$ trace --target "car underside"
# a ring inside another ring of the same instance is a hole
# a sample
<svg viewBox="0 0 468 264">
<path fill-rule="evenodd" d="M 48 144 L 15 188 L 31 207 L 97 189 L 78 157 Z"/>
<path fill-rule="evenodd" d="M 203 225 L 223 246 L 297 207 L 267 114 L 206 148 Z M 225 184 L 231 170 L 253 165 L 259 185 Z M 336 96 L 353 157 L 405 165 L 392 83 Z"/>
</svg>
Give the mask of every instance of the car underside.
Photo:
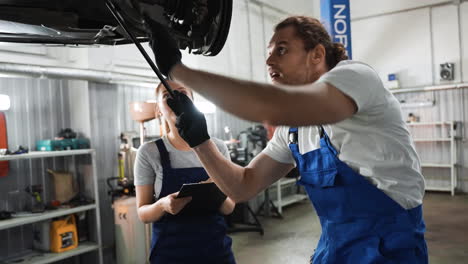
<svg viewBox="0 0 468 264">
<path fill-rule="evenodd" d="M 232 9 L 232 0 L 79 0 L 0 0 L 0 42 L 34 43 L 68 45 L 115 45 L 132 43 L 132 41 L 114 18 L 106 5 L 106 1 L 109 1 L 118 8 L 127 26 L 140 42 L 147 41 L 148 30 L 145 24 L 145 19 L 152 19 L 166 26 L 177 42 L 181 49 L 189 49 L 191 53 L 213 56 L 219 53 L 224 45 L 229 31 Z"/>
</svg>

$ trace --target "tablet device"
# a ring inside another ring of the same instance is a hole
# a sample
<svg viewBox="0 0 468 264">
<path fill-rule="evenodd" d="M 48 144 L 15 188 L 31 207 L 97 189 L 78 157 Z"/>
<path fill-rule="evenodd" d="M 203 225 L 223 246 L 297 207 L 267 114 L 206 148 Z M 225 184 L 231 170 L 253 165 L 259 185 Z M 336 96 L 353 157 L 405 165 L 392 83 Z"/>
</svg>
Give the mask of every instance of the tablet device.
<svg viewBox="0 0 468 264">
<path fill-rule="evenodd" d="M 188 197 L 192 197 L 192 200 L 185 206 L 181 213 L 188 214 L 202 214 L 206 213 L 217 212 L 220 207 L 227 197 L 216 185 L 217 184 L 210 182 L 212 183 L 194 183 L 184 184 L 179 191 L 177 198 Z"/>
</svg>

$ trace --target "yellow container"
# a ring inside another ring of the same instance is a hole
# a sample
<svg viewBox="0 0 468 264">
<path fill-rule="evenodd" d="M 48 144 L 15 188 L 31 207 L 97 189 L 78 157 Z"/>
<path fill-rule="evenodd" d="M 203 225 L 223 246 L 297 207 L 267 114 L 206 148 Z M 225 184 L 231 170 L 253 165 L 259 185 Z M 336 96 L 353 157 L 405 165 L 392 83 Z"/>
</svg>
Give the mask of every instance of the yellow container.
<svg viewBox="0 0 468 264">
<path fill-rule="evenodd" d="M 70 215 L 64 219 L 60 220 L 56 220 L 51 223 L 50 236 L 50 242 L 51 240 L 50 247 L 52 252 L 58 253 L 73 249 L 78 246 L 78 239 L 77 232 L 76 223 L 74 215 Z"/>
</svg>

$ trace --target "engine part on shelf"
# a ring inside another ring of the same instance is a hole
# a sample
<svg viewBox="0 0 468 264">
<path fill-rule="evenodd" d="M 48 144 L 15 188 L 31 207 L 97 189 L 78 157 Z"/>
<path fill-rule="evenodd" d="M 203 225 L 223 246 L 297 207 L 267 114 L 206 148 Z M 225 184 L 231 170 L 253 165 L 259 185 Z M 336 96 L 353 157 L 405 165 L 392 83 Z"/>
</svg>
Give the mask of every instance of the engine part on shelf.
<svg viewBox="0 0 468 264">
<path fill-rule="evenodd" d="M 238 144 L 229 144 L 228 148 L 232 161 L 241 165 L 247 165 L 251 159 L 260 153 L 266 146 L 268 140 L 267 135 L 267 131 L 264 126 L 260 125 L 255 125 L 239 133 L 238 138 Z"/>
<path fill-rule="evenodd" d="M 450 80 L 454 80 L 454 63 L 447 63 L 440 64 L 440 79 L 446 81 Z"/>
<path fill-rule="evenodd" d="M 4 220 L 9 219 L 12 217 L 12 212 L 6 211 L 0 211 L 0 220 Z"/>
<path fill-rule="evenodd" d="M 106 180 L 106 182 L 109 188 L 108 193 L 111 197 L 112 201 L 113 201 L 115 197 L 128 196 L 135 196 L 135 187 L 133 181 L 130 180 L 126 178 L 115 177 L 111 177 Z M 112 186 L 112 182 L 117 182 L 116 186 L 115 188 L 113 184 Z"/>
<path fill-rule="evenodd" d="M 409 113 L 406 121 L 408 123 L 412 123 L 419 122 L 420 119 L 419 116 L 416 115 L 412 113 Z"/>
<path fill-rule="evenodd" d="M 31 212 L 33 213 L 37 213 L 44 212 L 45 210 L 45 205 L 42 200 L 41 195 L 41 194 L 43 191 L 43 186 L 39 184 L 35 185 L 30 185 L 25 188 L 25 192 L 26 192 L 31 195 L 34 199 L 34 201 L 31 207 Z"/>
<path fill-rule="evenodd" d="M 75 132 L 70 128 L 64 128 L 66 129 L 61 129 L 59 133 L 58 132 L 58 136 L 59 138 L 68 139 L 72 139 L 77 137 L 77 133 Z"/>
</svg>

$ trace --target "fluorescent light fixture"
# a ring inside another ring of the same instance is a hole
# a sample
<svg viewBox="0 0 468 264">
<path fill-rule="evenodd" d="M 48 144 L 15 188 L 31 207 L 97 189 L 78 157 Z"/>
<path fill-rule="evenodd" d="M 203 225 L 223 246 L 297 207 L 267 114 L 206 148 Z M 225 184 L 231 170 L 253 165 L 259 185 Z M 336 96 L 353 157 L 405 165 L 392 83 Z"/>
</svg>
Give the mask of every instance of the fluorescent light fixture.
<svg viewBox="0 0 468 264">
<path fill-rule="evenodd" d="M 205 114 L 211 114 L 216 112 L 216 106 L 212 103 L 208 101 L 194 101 L 195 106 L 196 106 L 199 111 Z M 157 101 L 152 99 L 151 100 L 147 100 L 144 102 L 151 103 L 157 103 Z M 136 107 L 135 111 L 136 109 L 138 112 L 137 106 L 134 106 Z"/>
<path fill-rule="evenodd" d="M 211 114 L 216 112 L 216 106 L 210 102 L 208 101 L 195 101 L 194 103 L 198 110 L 203 113 L 206 114 Z"/>
<path fill-rule="evenodd" d="M 0 111 L 4 111 L 9 109 L 11 105 L 10 102 L 10 97 L 8 95 L 0 94 Z"/>
<path fill-rule="evenodd" d="M 400 103 L 401 107 L 404 108 L 412 108 L 425 107 L 434 106 L 435 102 L 433 101 L 416 101 L 412 102 L 408 102 Z"/>
</svg>

